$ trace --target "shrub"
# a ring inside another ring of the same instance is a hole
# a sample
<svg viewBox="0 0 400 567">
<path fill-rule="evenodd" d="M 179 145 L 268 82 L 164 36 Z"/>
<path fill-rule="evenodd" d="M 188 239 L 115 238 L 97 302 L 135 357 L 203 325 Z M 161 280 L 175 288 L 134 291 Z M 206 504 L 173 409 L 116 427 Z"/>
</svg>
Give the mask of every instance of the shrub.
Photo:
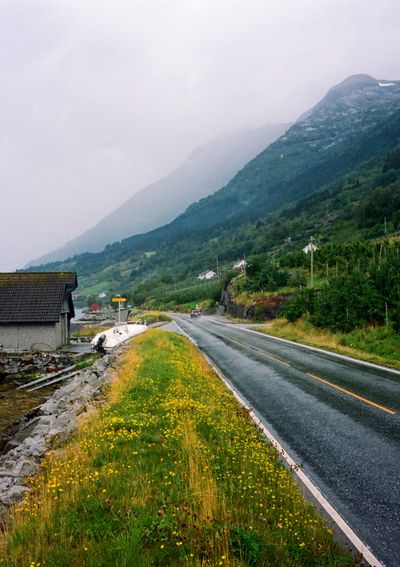
<svg viewBox="0 0 400 567">
<path fill-rule="evenodd" d="M 315 298 L 316 295 L 314 289 L 304 289 L 294 294 L 285 307 L 283 313 L 286 318 L 289 322 L 294 322 L 303 316 L 307 312 L 311 314 L 314 312 Z"/>
<path fill-rule="evenodd" d="M 287 283 L 289 287 L 295 287 L 306 286 L 307 284 L 307 279 L 305 275 L 305 274 L 298 272 L 294 272 L 292 273 L 291 273 Z"/>
</svg>

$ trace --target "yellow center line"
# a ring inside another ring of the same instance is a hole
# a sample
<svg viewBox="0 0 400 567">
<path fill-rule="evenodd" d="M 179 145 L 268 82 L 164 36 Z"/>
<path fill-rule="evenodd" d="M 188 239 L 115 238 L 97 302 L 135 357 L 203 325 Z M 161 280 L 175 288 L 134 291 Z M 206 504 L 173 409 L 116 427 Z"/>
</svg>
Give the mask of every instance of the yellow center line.
<svg viewBox="0 0 400 567">
<path fill-rule="evenodd" d="M 349 395 L 365 403 L 375 407 L 384 411 L 392 415 L 396 415 L 396 412 L 374 402 L 368 399 L 358 395 L 329 381 L 319 377 L 313 374 L 305 372 L 306 375 L 329 386 Z M 257 351 L 268 358 L 288 367 L 291 367 L 291 364 L 271 355 L 263 350 L 233 338 L 229 337 L 229 340 L 238 344 Z"/>
<path fill-rule="evenodd" d="M 263 351 L 257 348 L 255 349 L 260 352 L 263 355 L 285 366 L 290 367 L 291 367 L 291 364 L 288 363 Z"/>
<path fill-rule="evenodd" d="M 358 395 L 346 389 L 332 383 L 324 379 L 314 375 L 310 373 L 306 373 L 306 375 L 327 385 L 343 392 L 365 403 L 375 407 L 384 411 L 392 415 L 397 413 L 368 399 Z"/>
<path fill-rule="evenodd" d="M 263 350 L 243 342 L 236 339 L 231 339 L 233 338 L 229 337 L 229 340 L 238 344 L 244 346 L 253 350 L 257 351 L 263 355 L 279 363 L 288 367 L 292 366 L 288 363 L 278 358 L 271 355 Z"/>
</svg>

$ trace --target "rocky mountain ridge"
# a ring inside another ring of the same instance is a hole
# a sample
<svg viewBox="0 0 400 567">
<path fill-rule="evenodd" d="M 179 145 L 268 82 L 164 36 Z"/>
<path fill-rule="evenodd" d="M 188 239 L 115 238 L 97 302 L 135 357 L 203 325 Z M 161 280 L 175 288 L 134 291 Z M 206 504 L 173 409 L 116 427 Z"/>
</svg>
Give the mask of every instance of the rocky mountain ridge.
<svg viewBox="0 0 400 567">
<path fill-rule="evenodd" d="M 389 120 L 400 110 L 400 81 L 385 82 L 358 75 L 349 78 L 330 90 L 318 104 L 304 115 L 281 137 L 242 169 L 228 185 L 215 194 L 193 205 L 179 221 L 186 228 L 200 224 L 210 226 L 218 224 L 224 219 L 232 218 L 236 222 L 252 220 L 262 213 L 270 212 L 287 203 L 295 201 L 316 191 L 321 185 L 350 170 L 376 151 L 386 148 L 388 135 L 391 141 L 397 132 L 381 133 L 384 122 L 390 128 Z"/>
<path fill-rule="evenodd" d="M 312 109 L 301 117 L 292 128 L 292 132 L 298 131 L 302 133 L 303 141 L 319 151 L 323 151 L 339 143 L 343 142 L 351 136 L 367 132 L 377 124 L 381 113 L 388 117 L 400 109 L 400 81 L 380 81 L 366 75 L 355 75 L 329 90 L 326 96 Z M 331 123 L 327 129 L 327 122 Z M 335 120 L 331 120 L 334 115 Z"/>
</svg>

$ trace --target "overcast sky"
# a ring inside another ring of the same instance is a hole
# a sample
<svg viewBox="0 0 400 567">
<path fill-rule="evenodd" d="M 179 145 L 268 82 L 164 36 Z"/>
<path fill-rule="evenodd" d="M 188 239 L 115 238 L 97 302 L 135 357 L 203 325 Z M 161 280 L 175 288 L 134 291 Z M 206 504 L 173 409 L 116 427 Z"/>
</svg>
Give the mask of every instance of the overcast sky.
<svg viewBox="0 0 400 567">
<path fill-rule="evenodd" d="M 0 272 L 22 267 L 26 262 L 58 247 L 89 228 L 141 188 L 170 171 L 187 157 L 193 148 L 224 132 L 272 123 L 292 121 L 318 101 L 330 87 L 352 74 L 367 73 L 379 79 L 400 79 L 400 0 L 203 0 L 0 0 Z"/>
</svg>

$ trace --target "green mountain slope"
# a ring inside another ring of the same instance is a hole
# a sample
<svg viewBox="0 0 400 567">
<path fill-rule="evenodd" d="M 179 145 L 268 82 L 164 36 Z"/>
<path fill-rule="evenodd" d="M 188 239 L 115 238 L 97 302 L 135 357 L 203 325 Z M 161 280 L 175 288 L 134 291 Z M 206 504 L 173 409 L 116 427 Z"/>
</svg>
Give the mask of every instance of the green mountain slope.
<svg viewBox="0 0 400 567">
<path fill-rule="evenodd" d="M 45 269 L 76 269 L 80 275 L 80 283 L 89 294 L 102 287 L 128 291 L 148 281 L 148 296 L 159 286 L 181 288 L 193 286 L 193 278 L 201 271 L 215 267 L 217 255 L 219 263 L 227 265 L 244 254 L 282 253 L 286 247 L 300 245 L 311 233 L 323 240 L 343 240 L 357 236 L 371 237 L 383 227 L 383 211 L 389 228 L 397 230 L 397 204 L 398 176 L 396 147 L 400 139 L 400 82 L 385 83 L 363 76 L 353 77 L 331 90 L 323 100 L 289 129 L 287 133 L 241 170 L 225 188 L 193 205 L 183 214 L 170 224 L 148 233 L 132 237 L 107 247 L 103 253 L 80 255 L 65 263 L 46 265 Z M 374 201 L 383 199 L 390 204 L 381 210 Z"/>
<path fill-rule="evenodd" d="M 243 168 L 226 187 L 215 194 L 191 206 L 175 226 L 194 228 L 204 226 L 210 227 L 230 218 L 234 218 L 236 223 L 256 217 L 260 214 L 274 210 L 283 204 L 294 201 L 313 192 L 339 175 L 349 171 L 367 158 L 370 154 L 385 148 L 397 134 L 399 125 L 391 124 L 390 119 L 400 107 L 400 82 L 385 83 L 364 75 L 347 78 L 344 82 L 330 90 L 324 99 L 313 109 L 306 114 L 278 140 Z M 383 132 L 381 126 L 386 120 L 387 128 Z"/>
<path fill-rule="evenodd" d="M 126 291 L 134 289 L 135 301 L 153 301 L 153 305 L 171 305 L 209 298 L 217 299 L 227 281 L 225 276 L 218 282 L 196 285 L 196 275 L 204 269 L 216 269 L 216 255 L 219 265 L 225 269 L 227 277 L 234 261 L 246 255 L 249 267 L 245 289 L 250 292 L 274 290 L 286 284 L 295 287 L 308 281 L 304 274 L 309 274 L 309 259 L 302 250 L 311 236 L 315 237 L 320 251 L 315 258 L 315 268 L 320 273 L 325 274 L 327 262 L 329 258 L 331 276 L 335 271 L 335 263 L 338 259 L 340 274 L 358 265 L 359 257 L 348 258 L 348 252 L 354 246 L 357 251 L 359 242 L 371 241 L 369 254 L 373 255 L 372 248 L 376 248 L 377 260 L 380 253 L 377 239 L 400 232 L 400 146 L 396 146 L 387 154 L 375 155 L 370 161 L 326 186 L 322 190 L 264 218 L 237 228 L 227 228 L 217 237 L 205 239 L 204 235 L 194 234 L 185 240 L 170 247 L 165 245 L 157 250 L 157 254 L 150 258 L 137 258 L 130 280 L 124 283 Z M 387 169 L 389 157 L 397 154 L 397 166 Z M 303 274 L 302 278 L 297 277 L 298 273 Z"/>
<path fill-rule="evenodd" d="M 69 242 L 63 247 L 43 256 L 30 264 L 39 264 L 66 259 L 74 255 L 88 251 L 94 252 L 103 250 L 106 245 L 130 236 L 143 233 L 168 223 L 181 213 L 192 203 L 214 192 L 231 179 L 239 169 L 287 130 L 290 124 L 269 124 L 259 128 L 237 131 L 217 138 L 195 149 L 185 162 L 161 179 L 136 193 L 119 207 L 98 222 L 95 226 Z"/>
<path fill-rule="evenodd" d="M 134 238 L 125 244 L 129 248 L 152 247 L 166 240 L 171 241 L 183 238 L 194 230 L 214 229 L 213 233 L 218 233 L 220 226 L 229 222 L 233 227 L 256 219 L 287 203 L 295 201 L 318 190 L 327 183 L 352 169 L 379 151 L 385 151 L 396 141 L 399 131 L 400 81 L 390 83 L 388 87 L 379 86 L 383 83 L 365 76 L 356 76 L 348 79 L 330 91 L 320 103 L 287 131 L 285 135 L 275 142 L 242 169 L 225 188 L 189 207 L 187 211 L 167 226 Z"/>
<path fill-rule="evenodd" d="M 216 236 L 206 231 L 193 231 L 180 240 L 165 239 L 150 249 L 129 248 L 130 239 L 109 247 L 105 253 L 80 255 L 67 263 L 53 266 L 57 269 L 76 269 L 80 278 L 80 290 L 86 295 L 94 295 L 104 289 L 126 293 L 137 303 L 153 297 L 156 305 L 180 303 L 212 297 L 218 300 L 224 280 L 199 285 L 197 274 L 206 269 L 216 269 L 217 264 L 228 272 L 234 261 L 244 256 L 252 263 L 264 262 L 268 260 L 294 256 L 289 262 L 289 266 L 306 264 L 307 260 L 302 250 L 311 235 L 316 238 L 319 246 L 329 243 L 341 244 L 353 240 L 376 238 L 400 230 L 400 147 L 395 145 L 390 151 L 376 154 L 366 163 L 323 187 L 320 191 L 276 212 L 268 214 L 254 222 L 244 224 L 238 227 L 228 225 L 220 229 Z"/>
</svg>

